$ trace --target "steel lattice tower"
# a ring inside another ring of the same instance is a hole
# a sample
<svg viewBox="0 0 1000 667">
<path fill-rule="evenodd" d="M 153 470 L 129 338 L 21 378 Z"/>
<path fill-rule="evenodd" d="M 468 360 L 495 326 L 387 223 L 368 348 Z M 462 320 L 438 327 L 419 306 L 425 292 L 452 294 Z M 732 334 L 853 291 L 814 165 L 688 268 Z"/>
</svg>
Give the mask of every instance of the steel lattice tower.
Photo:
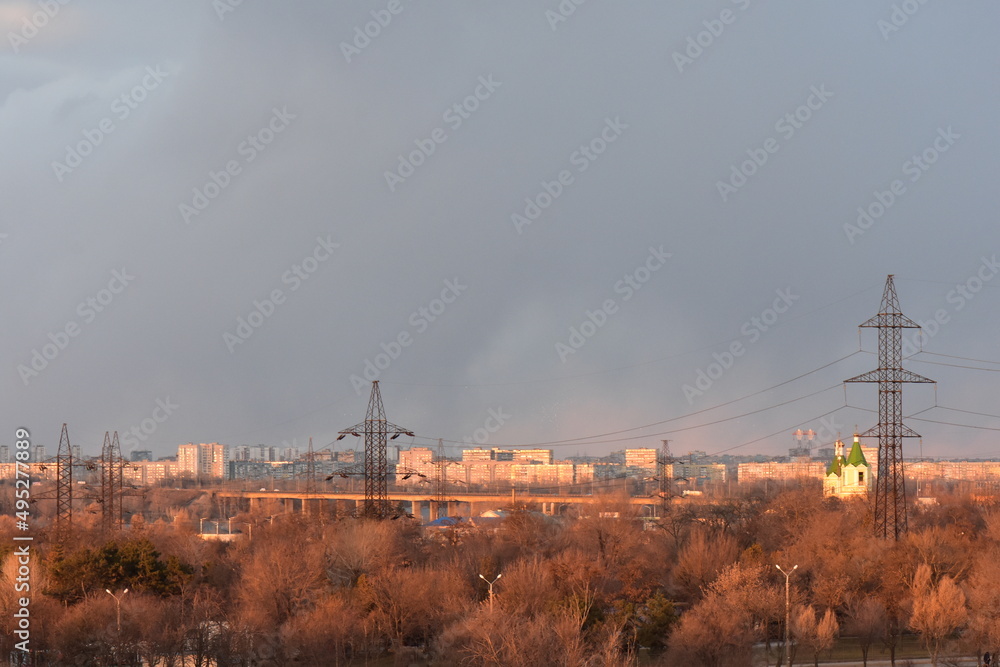
<svg viewBox="0 0 1000 667">
<path fill-rule="evenodd" d="M 310 437 L 308 442 L 307 459 L 306 484 L 306 494 L 315 494 L 317 491 L 315 463 L 315 456 L 312 437 Z"/>
<path fill-rule="evenodd" d="M 672 480 L 668 479 L 667 466 L 671 466 L 671 471 L 668 477 L 673 478 L 672 467 L 673 460 L 669 446 L 669 440 L 663 439 L 662 443 L 660 456 L 657 461 L 659 494 L 661 499 L 661 511 L 665 516 L 669 498 L 670 485 Z"/>
<path fill-rule="evenodd" d="M 934 381 L 902 368 L 902 328 L 921 328 L 901 313 L 891 273 L 887 278 L 879 313 L 859 326 L 866 328 L 877 328 L 879 332 L 879 368 L 851 378 L 845 382 L 877 382 L 879 395 L 879 424 L 859 435 L 878 438 L 878 473 L 876 481 L 874 516 L 874 528 L 876 536 L 897 539 L 907 531 L 907 510 L 903 468 L 902 438 L 920 436 L 902 423 L 902 383 L 930 383 Z"/>
<path fill-rule="evenodd" d="M 67 538 L 72 529 L 72 495 L 73 491 L 72 468 L 72 453 L 68 433 L 67 424 L 63 423 L 56 460 L 57 473 L 56 492 L 56 532 L 60 541 Z"/>
<path fill-rule="evenodd" d="M 102 527 L 105 530 L 110 530 L 111 514 L 109 507 L 113 504 L 113 493 L 110 488 L 110 479 L 111 475 L 109 463 L 109 455 L 111 448 L 111 443 L 110 432 L 106 431 L 101 451 L 100 468 L 100 496 L 99 501 L 101 505 Z"/>
<path fill-rule="evenodd" d="M 101 490 L 102 520 L 103 528 L 108 531 L 121 529 L 123 522 L 123 473 L 124 461 L 121 453 L 118 433 L 116 430 L 112 436 L 106 431 L 101 458 Z"/>
<path fill-rule="evenodd" d="M 341 436 L 349 434 L 356 436 L 365 435 L 365 458 L 364 462 L 365 486 L 364 517 L 382 519 L 391 516 L 392 512 L 387 493 L 387 440 L 403 435 L 413 436 L 412 431 L 387 421 L 379 387 L 378 380 L 372 382 L 372 390 L 365 421 L 338 432 Z"/>
<path fill-rule="evenodd" d="M 435 499 L 439 506 L 446 501 L 446 476 L 445 467 L 447 461 L 444 455 L 443 439 L 439 439 L 436 454 L 433 460 L 436 468 L 435 483 Z"/>
<path fill-rule="evenodd" d="M 443 439 L 439 439 L 436 454 L 433 459 L 432 462 L 435 467 L 434 494 L 435 500 L 438 504 L 438 508 L 439 514 L 447 505 L 447 493 L 448 487 L 447 466 L 458 463 L 457 461 L 445 456 L 444 449 Z"/>
</svg>

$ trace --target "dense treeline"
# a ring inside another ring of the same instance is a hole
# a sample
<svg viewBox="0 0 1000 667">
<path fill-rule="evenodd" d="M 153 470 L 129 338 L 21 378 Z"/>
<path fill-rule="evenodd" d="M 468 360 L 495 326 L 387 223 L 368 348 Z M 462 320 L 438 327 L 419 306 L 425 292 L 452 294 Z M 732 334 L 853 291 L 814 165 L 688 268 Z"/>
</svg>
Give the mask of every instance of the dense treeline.
<svg viewBox="0 0 1000 667">
<path fill-rule="evenodd" d="M 308 520 L 293 516 L 257 523 L 251 538 L 228 544 L 202 540 L 192 531 L 159 522 L 135 526 L 112 539 L 83 529 L 61 547 L 36 544 L 32 562 L 31 643 L 40 664 L 100 665 L 117 664 L 196 665 L 631 665 L 747 665 L 777 656 L 785 618 L 785 578 L 774 565 L 799 566 L 791 578 L 791 633 L 795 639 L 796 664 L 813 663 L 841 636 L 854 637 L 858 661 L 876 650 L 894 652 L 904 634 L 917 635 L 934 661 L 958 653 L 969 656 L 1000 648 L 1000 513 L 961 497 L 947 497 L 911 517 L 910 534 L 898 543 L 873 539 L 865 502 L 824 499 L 812 485 L 769 496 L 754 493 L 697 504 L 671 504 L 657 520 L 642 519 L 633 507 L 610 498 L 592 506 L 588 516 L 553 519 L 531 512 L 514 512 L 493 530 L 425 530 L 410 521 Z M 4 628 L 0 651 L 12 650 L 17 561 L 5 547 L 0 590 Z M 0 545 L 12 545 L 13 522 L 3 517 Z M 500 574 L 491 604 L 488 583 Z M 120 628 L 116 600 L 104 590 L 120 595 Z"/>
</svg>

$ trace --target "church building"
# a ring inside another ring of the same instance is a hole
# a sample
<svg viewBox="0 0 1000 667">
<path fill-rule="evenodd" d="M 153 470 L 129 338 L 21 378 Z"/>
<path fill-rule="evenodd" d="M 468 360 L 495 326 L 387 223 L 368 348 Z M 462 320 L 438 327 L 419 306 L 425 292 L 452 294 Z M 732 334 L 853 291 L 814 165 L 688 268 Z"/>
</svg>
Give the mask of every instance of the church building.
<svg viewBox="0 0 1000 667">
<path fill-rule="evenodd" d="M 859 437 L 855 433 L 853 445 L 847 457 L 844 456 L 844 444 L 839 438 L 836 444 L 834 457 L 827 469 L 826 475 L 824 479 L 824 495 L 843 498 L 866 495 L 872 487 L 871 468 L 866 459 L 859 442 Z"/>
</svg>

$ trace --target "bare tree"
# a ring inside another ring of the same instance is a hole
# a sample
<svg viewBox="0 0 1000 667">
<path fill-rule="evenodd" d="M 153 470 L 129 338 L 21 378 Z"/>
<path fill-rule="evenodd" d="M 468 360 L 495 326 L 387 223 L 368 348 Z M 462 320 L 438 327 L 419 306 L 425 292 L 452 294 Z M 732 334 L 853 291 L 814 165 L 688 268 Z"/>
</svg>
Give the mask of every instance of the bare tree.
<svg viewBox="0 0 1000 667">
<path fill-rule="evenodd" d="M 684 537 L 688 532 L 696 519 L 694 512 L 688 504 L 671 502 L 666 505 L 663 511 L 663 514 L 658 523 L 673 539 L 675 548 L 680 549 Z"/>
<path fill-rule="evenodd" d="M 363 576 L 357 587 L 358 600 L 369 613 L 369 617 L 394 650 L 398 651 L 407 646 L 423 646 L 429 643 L 439 627 L 448 623 L 467 612 L 472 601 L 473 591 L 470 583 L 460 581 L 449 572 L 436 572 L 423 569 L 389 568 L 373 574 Z"/>
<path fill-rule="evenodd" d="M 703 530 L 693 533 L 687 545 L 681 549 L 673 574 L 678 587 L 688 599 L 696 599 L 704 588 L 708 586 L 718 575 L 720 571 L 737 560 L 739 556 L 739 549 L 735 538 L 729 535 L 713 535 Z"/>
<path fill-rule="evenodd" d="M 944 576 L 934 585 L 930 566 L 922 563 L 917 569 L 913 583 L 913 610 L 910 622 L 911 628 L 920 633 L 924 644 L 930 654 L 932 664 L 936 666 L 941 649 L 946 639 L 964 625 L 967 619 L 967 613 L 965 595 L 949 576 Z"/>
<path fill-rule="evenodd" d="M 407 565 L 417 557 L 416 550 L 417 536 L 410 527 L 400 522 L 345 521 L 339 524 L 327 539 L 327 574 L 335 585 L 353 586 L 361 575 L 374 573 L 383 568 Z"/>
<path fill-rule="evenodd" d="M 969 621 L 965 637 L 966 643 L 978 656 L 986 649 L 995 655 L 1000 655 L 1000 551 L 994 547 L 980 553 L 976 559 L 968 580 L 966 588 L 969 610 Z"/>
<path fill-rule="evenodd" d="M 324 546 L 317 541 L 309 542 L 278 540 L 260 541 L 255 550 L 247 554 L 238 589 L 242 615 L 250 624 L 260 629 L 275 629 L 300 610 L 309 608 L 326 586 Z"/>
<path fill-rule="evenodd" d="M 677 627 L 671 635 L 668 664 L 701 665 L 708 667 L 735 667 L 749 664 L 753 636 L 749 629 L 750 614 L 729 604 L 720 595 L 709 595 L 681 617 Z"/>
<path fill-rule="evenodd" d="M 819 653 L 831 649 L 839 629 L 835 614 L 832 609 L 828 609 L 821 618 L 817 618 L 817 613 L 812 605 L 799 607 L 792 616 L 792 632 L 798 641 L 798 644 L 807 646 L 812 650 L 815 667 L 819 666 Z"/>
<path fill-rule="evenodd" d="M 100 597 L 89 597 L 72 606 L 68 607 L 53 630 L 53 647 L 61 653 L 68 664 L 85 665 L 97 665 L 110 664 L 113 659 L 113 652 L 117 644 L 115 603 L 106 596 Z"/>
<path fill-rule="evenodd" d="M 372 647 L 366 644 L 363 633 L 357 632 L 363 625 L 360 610 L 346 595 L 336 594 L 325 599 L 313 609 L 296 615 L 283 626 L 281 632 L 284 659 L 286 663 L 313 664 L 324 664 L 336 667 L 350 664 L 352 658 L 370 654 Z"/>
<path fill-rule="evenodd" d="M 883 636 L 886 631 L 887 620 L 885 607 L 877 598 L 869 596 L 853 596 L 847 604 L 848 631 L 857 637 L 862 654 L 863 664 L 867 667 L 867 663 L 870 649 L 873 643 Z"/>
<path fill-rule="evenodd" d="M 469 616 L 456 622 L 443 632 L 437 644 L 437 652 L 451 664 L 459 663 L 470 666 L 517 667 L 574 667 L 586 665 L 589 652 L 581 634 L 579 616 L 567 611 L 559 611 L 552 614 L 527 616 L 496 608 L 492 611 L 486 605 Z"/>
<path fill-rule="evenodd" d="M 736 563 L 725 569 L 712 584 L 707 587 L 705 598 L 682 616 L 670 638 L 670 664 L 696 664 L 717 667 L 749 664 L 752 643 L 760 637 L 763 618 L 773 613 L 773 606 L 765 601 L 776 599 L 763 576 L 763 568 L 756 565 L 744 565 Z"/>
</svg>

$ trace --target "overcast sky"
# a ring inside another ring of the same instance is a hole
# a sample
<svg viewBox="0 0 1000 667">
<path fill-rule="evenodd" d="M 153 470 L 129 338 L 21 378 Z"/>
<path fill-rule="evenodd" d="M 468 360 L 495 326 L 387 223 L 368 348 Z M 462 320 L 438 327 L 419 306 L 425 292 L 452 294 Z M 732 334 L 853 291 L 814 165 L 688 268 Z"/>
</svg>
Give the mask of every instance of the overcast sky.
<svg viewBox="0 0 1000 667">
<path fill-rule="evenodd" d="M 997 456 L 997 432 L 936 422 L 1000 428 L 1000 419 L 954 411 L 1000 414 L 997 405 L 1000 311 L 998 203 L 999 7 L 995 2 L 844 1 L 835 3 L 534 1 L 476 2 L 301 2 L 51 0 L 0 2 L 0 168 L 4 194 L 0 236 L 0 384 L 5 442 L 23 425 L 54 455 L 62 422 L 86 454 L 98 454 L 105 430 L 120 431 L 124 450 L 148 448 L 163 457 L 188 441 L 326 447 L 340 430 L 364 419 L 371 378 L 379 379 L 389 420 L 416 432 L 412 444 L 479 442 L 489 447 L 559 442 L 557 456 L 671 443 L 672 452 L 784 453 L 796 428 L 819 430 L 822 442 L 875 424 L 876 386 L 841 382 L 877 366 L 877 332 L 857 326 L 877 312 L 887 274 L 894 274 L 902 310 L 932 333 L 906 367 L 938 382 L 905 387 L 904 412 L 933 422 L 911 420 L 926 456 Z"/>
</svg>

